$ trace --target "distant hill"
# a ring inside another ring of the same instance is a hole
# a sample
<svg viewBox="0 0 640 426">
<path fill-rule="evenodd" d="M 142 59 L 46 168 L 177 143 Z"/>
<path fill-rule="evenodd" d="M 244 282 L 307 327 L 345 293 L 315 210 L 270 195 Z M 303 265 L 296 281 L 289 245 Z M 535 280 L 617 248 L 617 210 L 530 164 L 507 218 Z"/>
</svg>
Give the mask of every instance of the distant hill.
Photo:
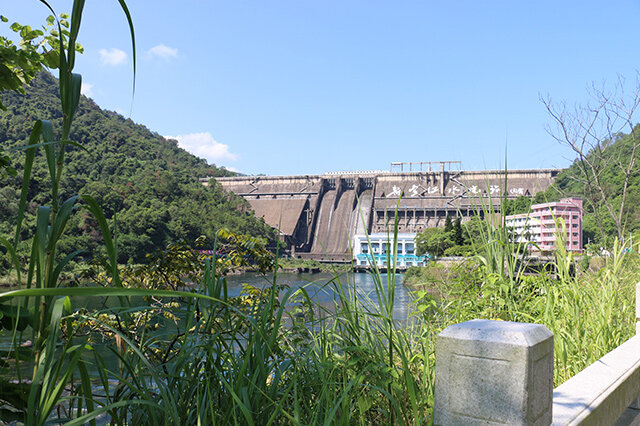
<svg viewBox="0 0 640 426">
<path fill-rule="evenodd" d="M 232 172 L 210 164 L 178 147 L 176 141 L 168 140 L 146 128 L 114 112 L 103 110 L 91 100 L 83 96 L 73 125 L 72 139 L 85 147 L 87 151 L 69 146 L 61 189 L 63 199 L 74 194 L 90 194 L 98 200 L 110 220 L 116 215 L 119 232 L 120 261 L 140 261 L 147 254 L 178 240 L 192 241 L 202 234 L 212 238 L 220 227 L 226 227 L 233 231 L 268 238 L 275 236 L 273 229 L 253 214 L 248 205 L 242 198 L 225 192 L 212 180 L 208 188 L 200 184 L 197 178 L 205 176 L 234 176 Z M 57 81 L 51 74 L 44 72 L 36 76 L 25 95 L 8 92 L 2 94 L 3 103 L 7 106 L 7 111 L 0 111 L 0 146 L 3 150 L 26 145 L 34 120 L 49 119 L 59 130 L 61 121 Z M 13 164 L 19 172 L 17 177 L 0 181 L 0 234 L 10 235 L 15 222 L 24 152 L 11 150 Z M 83 247 L 89 254 L 97 247 L 100 237 L 87 212 L 79 211 L 74 217 L 62 247 L 68 251 Z M 34 178 L 30 191 L 30 215 L 34 213 L 37 206 L 48 202 L 48 180 L 43 155 L 39 152 L 34 167 Z"/>
</svg>

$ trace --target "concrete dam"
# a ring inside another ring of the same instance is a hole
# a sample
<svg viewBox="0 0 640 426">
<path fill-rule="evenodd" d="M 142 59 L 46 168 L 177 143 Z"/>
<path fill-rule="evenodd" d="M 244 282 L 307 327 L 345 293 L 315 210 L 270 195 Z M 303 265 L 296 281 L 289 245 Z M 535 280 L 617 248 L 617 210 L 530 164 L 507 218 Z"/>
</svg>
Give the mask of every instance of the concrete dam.
<svg viewBox="0 0 640 426">
<path fill-rule="evenodd" d="M 499 211 L 502 197 L 532 196 L 547 189 L 560 171 L 556 169 L 493 171 L 446 171 L 442 162 L 440 171 L 413 171 L 337 172 L 320 175 L 290 176 L 254 176 L 215 178 L 222 188 L 241 196 L 247 200 L 258 217 L 263 217 L 266 223 L 280 230 L 281 239 L 290 247 L 293 256 L 324 261 L 350 261 L 349 249 L 355 235 L 392 232 L 396 215 L 398 219 L 398 232 L 416 234 L 429 227 L 443 227 L 447 216 L 460 217 L 464 221 L 488 208 L 492 204 L 494 211 Z M 207 185 L 207 179 L 201 179 Z"/>
</svg>

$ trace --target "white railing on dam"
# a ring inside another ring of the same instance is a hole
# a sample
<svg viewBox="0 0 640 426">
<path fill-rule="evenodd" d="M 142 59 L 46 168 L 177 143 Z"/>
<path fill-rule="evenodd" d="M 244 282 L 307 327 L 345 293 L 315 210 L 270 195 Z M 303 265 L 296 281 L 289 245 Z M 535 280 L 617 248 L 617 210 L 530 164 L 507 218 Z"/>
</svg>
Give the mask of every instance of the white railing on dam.
<svg viewBox="0 0 640 426">
<path fill-rule="evenodd" d="M 388 171 L 380 170 L 369 170 L 367 171 L 329 171 L 322 174 L 325 176 L 337 176 L 346 175 L 370 175 L 385 174 L 389 173 Z"/>
<path fill-rule="evenodd" d="M 640 327 L 640 282 L 636 286 L 636 335 L 553 390 L 553 335 L 544 325 L 484 320 L 473 320 L 447 327 L 437 336 L 434 425 L 475 425 L 496 424 L 519 425 L 634 425 L 640 424 Z"/>
</svg>

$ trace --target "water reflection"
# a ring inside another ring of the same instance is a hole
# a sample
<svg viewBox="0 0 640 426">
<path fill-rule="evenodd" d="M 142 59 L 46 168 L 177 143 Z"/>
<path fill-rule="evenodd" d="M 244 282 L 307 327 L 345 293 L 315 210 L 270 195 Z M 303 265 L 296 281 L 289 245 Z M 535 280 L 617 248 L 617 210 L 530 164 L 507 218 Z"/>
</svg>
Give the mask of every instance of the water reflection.
<svg viewBox="0 0 640 426">
<path fill-rule="evenodd" d="M 277 278 L 278 284 L 283 285 L 296 289 L 304 287 L 311 298 L 320 304 L 326 306 L 335 299 L 334 284 L 340 283 L 345 287 L 349 285 L 356 290 L 358 297 L 362 300 L 370 300 L 377 302 L 374 278 L 369 273 L 344 273 L 337 276 L 331 273 L 301 274 L 280 273 Z M 227 276 L 228 292 L 229 296 L 237 296 L 241 294 L 243 284 L 248 284 L 259 288 L 263 288 L 271 285 L 272 277 L 267 277 L 254 273 Z M 397 320 L 405 320 L 408 316 L 412 299 L 412 295 L 402 283 L 402 274 L 395 274 L 395 291 L 393 317 Z M 388 274 L 380 274 L 385 293 L 387 290 Z"/>
</svg>

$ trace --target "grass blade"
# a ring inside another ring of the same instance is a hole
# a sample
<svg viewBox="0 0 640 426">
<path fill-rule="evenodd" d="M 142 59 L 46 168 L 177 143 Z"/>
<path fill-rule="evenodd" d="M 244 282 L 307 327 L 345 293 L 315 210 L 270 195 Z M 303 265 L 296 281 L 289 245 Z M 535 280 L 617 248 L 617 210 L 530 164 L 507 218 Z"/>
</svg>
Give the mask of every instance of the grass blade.
<svg viewBox="0 0 640 426">
<path fill-rule="evenodd" d="M 13 245 L 14 247 L 18 245 L 21 228 L 24 217 L 27 199 L 29 188 L 29 184 L 31 180 L 31 174 L 33 163 L 35 156 L 35 148 L 31 147 L 26 149 L 26 155 L 24 167 L 20 201 L 19 204 L 15 235 Z M 29 145 L 35 145 L 39 141 L 42 131 L 43 121 L 37 120 L 32 129 L 29 140 Z"/>
</svg>

